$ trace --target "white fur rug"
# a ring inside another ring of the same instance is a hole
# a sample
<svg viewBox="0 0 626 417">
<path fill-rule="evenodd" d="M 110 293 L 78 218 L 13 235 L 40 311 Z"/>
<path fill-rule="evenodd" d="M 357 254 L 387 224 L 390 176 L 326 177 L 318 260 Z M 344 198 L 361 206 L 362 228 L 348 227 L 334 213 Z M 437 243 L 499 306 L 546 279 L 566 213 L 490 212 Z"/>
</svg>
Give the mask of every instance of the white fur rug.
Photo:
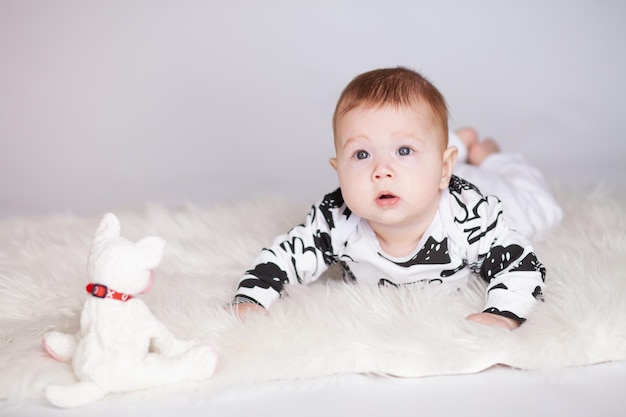
<svg viewBox="0 0 626 417">
<path fill-rule="evenodd" d="M 463 317 L 481 308 L 484 288 L 477 278 L 473 286 L 451 294 L 427 288 L 374 288 L 341 283 L 331 278 L 310 286 L 294 288 L 266 317 L 255 317 L 241 324 L 221 308 L 231 299 L 237 280 L 263 246 L 268 245 L 275 235 L 304 220 L 308 206 L 274 201 L 228 203 L 206 207 L 190 206 L 174 210 L 156 206 L 134 211 L 118 211 L 124 236 L 134 240 L 149 234 L 161 235 L 168 243 L 162 265 L 157 269 L 154 290 L 143 298 L 155 314 L 179 336 L 214 343 L 221 353 L 221 362 L 213 379 L 204 383 L 168 388 L 203 395 L 266 380 L 306 378 L 339 373 L 374 373 L 410 377 L 478 372 L 498 363 L 525 369 L 563 368 L 626 359 L 626 196 L 604 191 L 587 192 L 559 192 L 565 213 L 565 223 L 546 241 L 535 245 L 537 254 L 548 270 L 546 300 L 523 327 L 513 332 L 468 323 Z M 0 221 L 0 398 L 11 402 L 32 398 L 41 399 L 44 385 L 74 380 L 69 365 L 53 361 L 41 350 L 40 337 L 51 329 L 76 332 L 79 312 L 86 296 L 84 271 L 89 245 L 101 215 L 86 217 L 58 215 L 37 218 L 14 218 Z M 130 394 L 130 398 L 156 395 L 157 390 Z"/>
</svg>

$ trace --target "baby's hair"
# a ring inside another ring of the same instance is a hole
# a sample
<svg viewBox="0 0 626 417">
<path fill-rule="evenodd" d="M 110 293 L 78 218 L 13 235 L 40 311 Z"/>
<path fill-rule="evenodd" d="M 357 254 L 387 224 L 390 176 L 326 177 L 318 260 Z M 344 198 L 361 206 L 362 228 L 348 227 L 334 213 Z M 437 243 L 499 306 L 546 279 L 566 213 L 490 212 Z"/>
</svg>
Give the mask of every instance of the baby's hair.
<svg viewBox="0 0 626 417">
<path fill-rule="evenodd" d="M 416 71 L 403 67 L 378 69 L 363 73 L 355 77 L 344 89 L 338 101 L 333 117 L 333 131 L 335 131 L 338 118 L 343 116 L 351 110 L 362 105 L 371 106 L 388 106 L 398 107 L 418 105 L 422 103 L 428 105 L 435 120 L 444 133 L 446 142 L 443 146 L 447 146 L 448 118 L 448 110 L 444 97 L 433 84 Z"/>
</svg>

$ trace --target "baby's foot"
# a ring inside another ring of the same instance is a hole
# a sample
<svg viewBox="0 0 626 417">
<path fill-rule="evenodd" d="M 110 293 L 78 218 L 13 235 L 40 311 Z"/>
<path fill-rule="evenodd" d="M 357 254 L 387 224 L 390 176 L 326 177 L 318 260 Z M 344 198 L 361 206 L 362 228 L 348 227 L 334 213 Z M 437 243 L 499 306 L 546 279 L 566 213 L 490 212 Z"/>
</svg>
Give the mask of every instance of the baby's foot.
<svg viewBox="0 0 626 417">
<path fill-rule="evenodd" d="M 488 138 L 484 140 L 479 142 L 478 141 L 469 147 L 468 152 L 468 162 L 472 165 L 480 166 L 486 158 L 495 153 L 501 152 L 498 145 L 493 139 Z"/>
<path fill-rule="evenodd" d="M 467 149 L 467 163 L 477 166 L 481 165 L 486 158 L 492 154 L 500 152 L 499 146 L 494 140 L 489 138 L 479 141 L 478 131 L 471 127 L 464 127 L 454 131 Z"/>
<path fill-rule="evenodd" d="M 469 127 L 464 127 L 456 130 L 455 132 L 459 137 L 467 149 L 469 149 L 478 142 L 478 135 L 477 131 L 473 128 Z"/>
</svg>

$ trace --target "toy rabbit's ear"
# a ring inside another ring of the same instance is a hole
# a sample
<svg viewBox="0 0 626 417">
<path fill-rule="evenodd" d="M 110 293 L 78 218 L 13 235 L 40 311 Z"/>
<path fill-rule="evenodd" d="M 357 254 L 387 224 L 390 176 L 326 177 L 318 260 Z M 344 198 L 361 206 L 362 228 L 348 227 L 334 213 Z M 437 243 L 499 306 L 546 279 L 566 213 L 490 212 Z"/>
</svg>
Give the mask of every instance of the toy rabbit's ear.
<svg viewBox="0 0 626 417">
<path fill-rule="evenodd" d="M 154 236 L 144 238 L 137 242 L 137 246 L 142 253 L 146 262 L 146 267 L 150 269 L 156 268 L 160 263 L 164 250 L 166 244 L 165 240 L 159 237 Z"/>
<path fill-rule="evenodd" d="M 95 240 L 100 240 L 118 238 L 120 235 L 120 223 L 118 218 L 112 213 L 106 213 L 100 222 L 96 232 Z"/>
</svg>

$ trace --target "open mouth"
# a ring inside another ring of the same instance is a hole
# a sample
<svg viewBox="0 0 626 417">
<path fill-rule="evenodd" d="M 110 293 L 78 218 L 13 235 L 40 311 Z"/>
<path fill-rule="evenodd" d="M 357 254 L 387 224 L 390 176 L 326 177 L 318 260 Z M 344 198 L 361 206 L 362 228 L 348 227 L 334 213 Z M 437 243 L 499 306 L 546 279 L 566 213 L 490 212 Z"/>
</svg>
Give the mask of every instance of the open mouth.
<svg viewBox="0 0 626 417">
<path fill-rule="evenodd" d="M 376 200 L 377 204 L 382 207 L 387 207 L 391 206 L 395 204 L 399 201 L 399 198 L 393 194 L 388 192 L 384 192 L 380 194 L 379 195 Z"/>
<path fill-rule="evenodd" d="M 383 191 L 379 193 L 377 199 L 389 199 L 398 198 L 394 194 L 388 191 Z"/>
</svg>

